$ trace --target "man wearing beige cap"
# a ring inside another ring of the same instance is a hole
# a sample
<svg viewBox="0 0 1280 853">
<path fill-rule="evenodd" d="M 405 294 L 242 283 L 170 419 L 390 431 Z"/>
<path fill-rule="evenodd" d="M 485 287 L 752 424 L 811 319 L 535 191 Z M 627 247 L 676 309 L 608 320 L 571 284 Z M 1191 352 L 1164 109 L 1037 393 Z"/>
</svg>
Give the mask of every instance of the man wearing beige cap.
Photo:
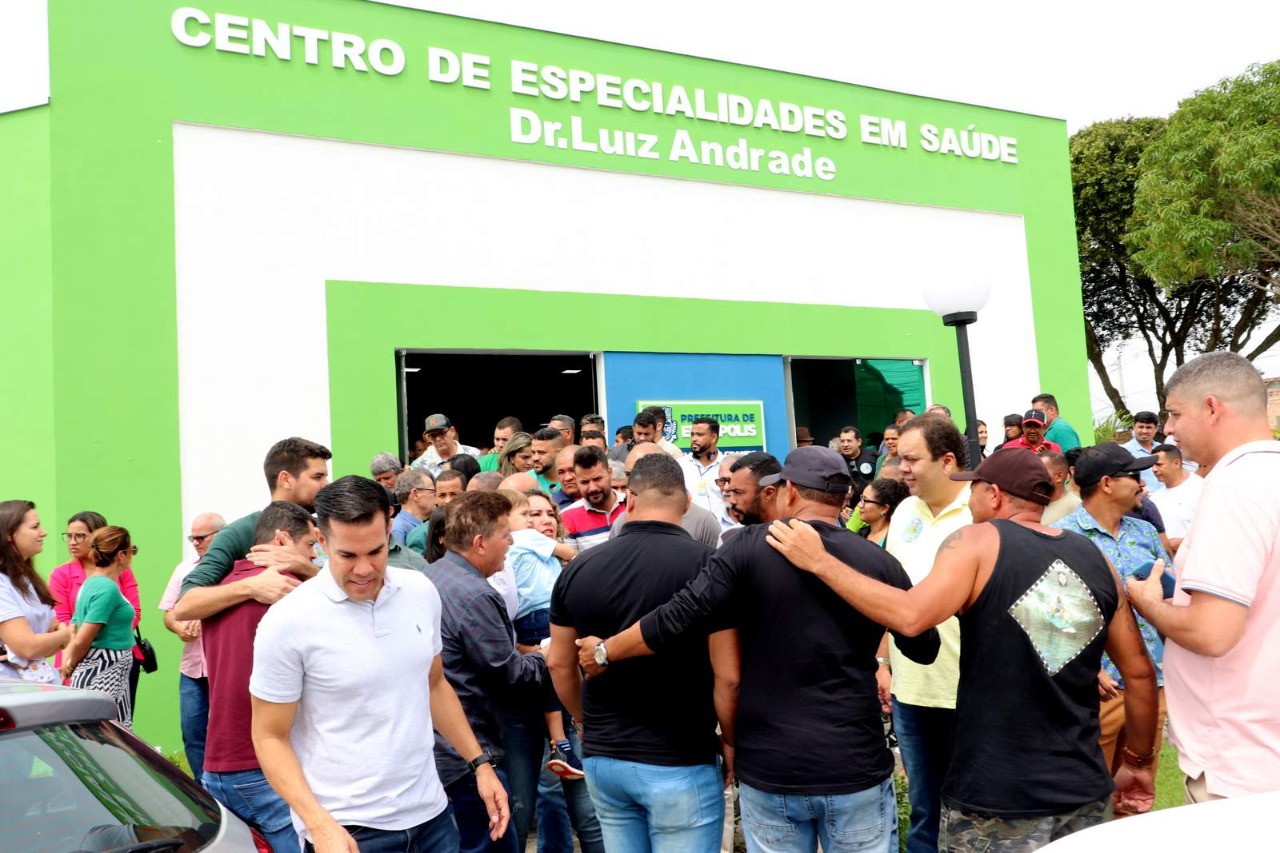
<svg viewBox="0 0 1280 853">
<path fill-rule="evenodd" d="M 942 845 L 953 852 L 983 849 L 994 840 L 1022 842 L 1021 850 L 1034 849 L 1062 836 L 1110 818 L 1113 799 L 1128 810 L 1147 811 L 1154 801 L 1154 778 L 1148 760 L 1155 743 L 1156 693 L 1154 672 L 1115 571 L 1096 547 L 1079 535 L 1056 531 L 1039 523 L 1052 487 L 1038 456 L 1024 449 L 1001 449 L 972 471 L 952 473 L 952 479 L 973 481 L 969 505 L 975 523 L 954 532 L 941 546 L 931 573 L 908 591 L 878 582 L 828 553 L 814 528 L 797 520 L 771 524 L 769 543 L 799 569 L 814 574 L 864 616 L 908 637 L 958 614 L 962 649 L 952 754 L 942 792 L 944 806 Z M 1104 648 L 1126 679 L 1126 720 L 1132 725 L 1130 747 L 1113 783 L 1099 747 L 1097 675 Z"/>
<path fill-rule="evenodd" d="M 434 414 L 425 419 L 424 436 L 431 446 L 412 463 L 412 467 L 428 471 L 434 477 L 438 476 L 447 460 L 458 454 L 466 454 L 479 459 L 480 453 L 477 448 L 461 444 L 458 440 L 457 431 L 449 418 L 443 414 Z"/>
</svg>

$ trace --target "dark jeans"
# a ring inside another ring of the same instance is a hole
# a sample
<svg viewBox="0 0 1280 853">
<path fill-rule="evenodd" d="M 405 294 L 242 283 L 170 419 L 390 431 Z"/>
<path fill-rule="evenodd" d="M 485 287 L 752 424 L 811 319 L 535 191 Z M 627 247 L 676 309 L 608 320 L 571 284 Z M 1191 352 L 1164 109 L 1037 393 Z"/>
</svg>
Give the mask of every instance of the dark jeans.
<svg viewBox="0 0 1280 853">
<path fill-rule="evenodd" d="M 936 853 L 942 816 L 941 789 L 949 764 L 954 710 L 904 704 L 894 699 L 892 705 L 893 721 L 908 782 L 908 795 L 911 807 L 910 826 L 906 841 L 906 853 Z"/>
<path fill-rule="evenodd" d="M 459 830 L 455 822 L 452 808 L 446 808 L 439 816 L 407 830 L 382 830 L 359 826 L 343 826 L 356 842 L 360 853 L 459 853 Z M 313 853 L 315 847 L 307 841 L 304 847 L 306 853 Z"/>
<path fill-rule="evenodd" d="M 533 646 L 550 637 L 549 609 L 534 610 L 522 617 L 517 618 L 513 624 L 519 644 Z M 546 684 L 544 712 L 552 712 L 562 710 L 562 706 L 548 677 Z"/>
<path fill-rule="evenodd" d="M 518 853 L 514 823 L 514 808 L 512 821 L 508 824 L 507 831 L 496 841 L 490 838 L 488 807 L 481 798 L 477 789 L 475 775 L 470 772 L 445 787 L 451 804 L 459 838 L 459 853 Z M 500 769 L 496 772 L 511 799 L 511 789 L 504 772 Z"/>
<path fill-rule="evenodd" d="M 571 846 L 543 846 L 543 835 L 551 842 L 569 838 L 563 812 L 544 807 L 539 795 L 539 780 L 546 764 L 548 745 L 544 716 L 537 711 L 509 714 L 503 732 L 503 740 L 506 751 L 502 764 L 508 775 L 512 792 L 512 820 L 519 849 L 523 851 L 532 823 L 536 807 L 539 818 L 539 850 L 555 853 L 571 850 Z M 577 832 L 583 853 L 603 853 L 604 849 L 600 827 L 585 782 L 561 780 L 562 799 L 559 804 L 548 800 L 546 806 L 560 805 L 567 810 L 568 821 Z M 571 724 L 566 722 L 566 731 L 575 750 L 581 750 L 581 745 Z"/>
</svg>

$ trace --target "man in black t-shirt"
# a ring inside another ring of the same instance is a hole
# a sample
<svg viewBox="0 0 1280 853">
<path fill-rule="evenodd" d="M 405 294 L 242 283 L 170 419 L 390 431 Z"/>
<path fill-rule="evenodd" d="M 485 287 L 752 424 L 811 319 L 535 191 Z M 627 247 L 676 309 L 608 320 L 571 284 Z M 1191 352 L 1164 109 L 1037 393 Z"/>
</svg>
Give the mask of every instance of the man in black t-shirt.
<svg viewBox="0 0 1280 853">
<path fill-rule="evenodd" d="M 655 452 L 636 458 L 628 480 L 627 522 L 617 537 L 578 556 L 559 576 L 552 594 L 550 614 L 552 641 L 547 660 L 557 693 L 582 728 L 587 780 L 607 850 L 635 850 L 657 832 L 673 848 L 702 851 L 719 849 L 724 815 L 723 782 L 717 763 L 721 743 L 716 733 L 717 711 L 728 743 L 732 743 L 737 677 L 737 632 L 725 630 L 681 640 L 675 654 L 622 663 L 622 677 L 591 682 L 584 693 L 575 643 L 579 636 L 616 633 L 670 598 L 695 577 L 713 551 L 690 537 L 681 524 L 690 502 L 680 464 L 654 447 Z"/>
<path fill-rule="evenodd" d="M 680 655 L 689 638 L 726 625 L 738 628 L 741 662 L 738 711 L 728 738 L 733 737 L 744 832 L 752 849 L 825 850 L 842 849 L 845 833 L 857 833 L 861 849 L 889 853 L 898 849 L 895 799 L 891 776 L 894 763 L 885 741 L 875 678 L 877 650 L 885 628 L 851 610 L 819 580 L 799 571 L 766 543 L 766 525 L 748 526 L 712 556 L 709 563 L 684 590 L 622 632 L 600 641 L 605 631 L 580 641 L 579 663 L 604 684 L 629 678 L 627 658 L 658 652 L 658 660 Z M 838 525 L 837 518 L 852 482 L 841 456 L 827 447 L 807 446 L 789 453 L 781 472 L 760 478 L 760 487 L 776 486 L 778 515 L 812 522 L 828 548 L 872 577 L 904 590 L 912 585 L 900 564 L 889 554 Z M 930 664 L 940 648 L 937 632 L 931 629 L 914 638 L 898 637 L 899 648 L 912 659 Z M 669 689 L 663 699 L 680 710 L 687 700 Z"/>
<path fill-rule="evenodd" d="M 1154 801 L 1154 778 L 1149 765 L 1157 745 L 1155 673 L 1115 570 L 1086 538 L 1039 524 L 1053 486 L 1039 457 L 1027 449 L 1007 448 L 995 452 L 974 471 L 951 474 L 953 480 L 974 480 L 969 506 L 975 523 L 959 529 L 942 543 L 929 575 L 908 592 L 849 568 L 861 565 L 836 554 L 821 532 L 798 521 L 772 523 L 768 542 L 810 578 L 820 580 L 859 613 L 908 635 L 959 615 L 962 647 L 951 760 L 943 788 L 943 844 L 948 851 L 1033 850 L 1066 834 L 1109 819 L 1113 800 L 1128 811 L 1147 811 Z M 1099 746 L 1097 677 L 1104 648 L 1124 676 L 1126 716 L 1135 730 L 1113 784 Z"/>
<path fill-rule="evenodd" d="M 850 425 L 842 428 L 838 437 L 838 449 L 846 464 L 853 482 L 853 495 L 860 496 L 864 488 L 874 479 L 878 454 L 874 449 L 862 447 L 862 433 L 856 426 Z"/>
</svg>

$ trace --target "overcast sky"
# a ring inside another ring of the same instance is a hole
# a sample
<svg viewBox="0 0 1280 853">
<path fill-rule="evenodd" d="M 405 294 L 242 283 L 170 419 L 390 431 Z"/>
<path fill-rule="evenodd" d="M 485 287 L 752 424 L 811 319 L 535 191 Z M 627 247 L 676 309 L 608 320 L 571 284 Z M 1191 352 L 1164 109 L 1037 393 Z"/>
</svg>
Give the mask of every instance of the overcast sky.
<svg viewBox="0 0 1280 853">
<path fill-rule="evenodd" d="M 1064 118 L 1073 132 L 1097 120 L 1132 115 L 1168 115 L 1182 98 L 1225 77 L 1238 75 L 1251 63 L 1280 59 L 1280 4 L 1271 0 L 1225 0 L 1190 2 L 1183 0 L 1077 0 L 1071 3 L 980 3 L 972 7 L 929 0 L 913 2 L 699 2 L 652 0 L 642 5 L 579 0 L 533 3 L 526 0 L 393 0 L 396 4 L 717 59 L 740 62 L 921 95 Z"/>
<path fill-rule="evenodd" d="M 536 3 L 503 0 L 377 0 L 413 7 L 704 57 L 761 66 L 897 91 L 1066 119 L 1070 134 L 1096 121 L 1127 116 L 1166 116 L 1193 92 L 1242 73 L 1252 63 L 1280 60 L 1280 3 L 1275 0 L 1165 0 L 1077 0 L 1071 3 L 980 3 L 972 7 L 929 0 L 913 2 L 699 2 L 652 0 L 642 6 L 581 0 Z M 1130 345 L 1123 356 L 1112 353 L 1112 375 L 1133 409 L 1155 407 L 1152 371 L 1139 345 Z M 1095 414 L 1104 415 L 1112 408 L 1089 368 Z M 1258 362 L 1267 375 L 1280 375 L 1280 351 Z"/>
</svg>

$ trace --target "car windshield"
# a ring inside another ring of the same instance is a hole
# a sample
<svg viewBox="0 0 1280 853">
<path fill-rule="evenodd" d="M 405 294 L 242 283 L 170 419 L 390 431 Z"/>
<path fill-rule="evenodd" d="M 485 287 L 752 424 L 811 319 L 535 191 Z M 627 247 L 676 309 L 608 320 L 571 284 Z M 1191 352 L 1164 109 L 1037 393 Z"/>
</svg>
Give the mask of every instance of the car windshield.
<svg viewBox="0 0 1280 853">
<path fill-rule="evenodd" d="M 112 723 L 53 725 L 3 734 L 0 743 L 0 848 L 43 853 L 102 853 L 106 851 L 200 851 L 219 833 L 220 809 L 205 791 L 158 756 L 152 748 Z"/>
</svg>

